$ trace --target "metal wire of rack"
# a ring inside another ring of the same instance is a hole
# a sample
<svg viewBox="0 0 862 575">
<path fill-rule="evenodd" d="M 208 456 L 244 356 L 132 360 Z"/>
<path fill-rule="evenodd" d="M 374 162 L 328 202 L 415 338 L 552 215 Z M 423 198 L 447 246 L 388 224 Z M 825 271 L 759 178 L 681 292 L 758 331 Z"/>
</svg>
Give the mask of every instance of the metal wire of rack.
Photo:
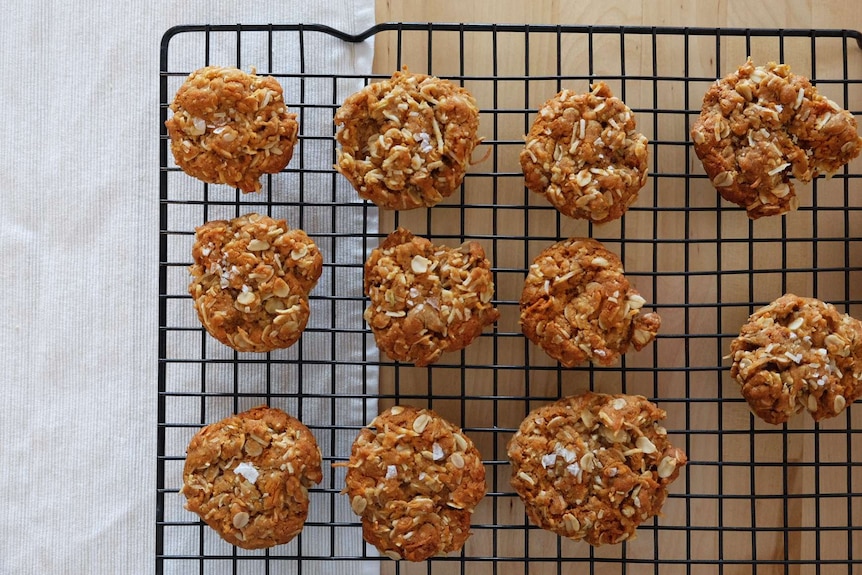
<svg viewBox="0 0 862 575">
<path fill-rule="evenodd" d="M 301 130 L 298 154 L 284 172 L 267 178 L 262 195 L 250 197 L 193 181 L 171 163 L 164 128 L 160 133 L 160 241 L 156 572 L 245 573 L 312 573 L 338 561 L 387 573 L 561 573 L 577 566 L 593 573 L 861 573 L 862 562 L 862 407 L 818 424 L 801 415 L 782 426 L 770 426 L 751 416 L 728 374 L 727 346 L 751 311 L 786 292 L 818 297 L 862 318 L 862 199 L 854 193 L 862 168 L 856 161 L 831 178 L 797 186 L 801 208 L 785 217 L 749 221 L 743 210 L 719 200 L 691 149 L 688 130 L 709 84 L 752 56 L 757 62 L 782 61 L 811 79 L 822 92 L 857 115 L 862 107 L 862 35 L 854 31 L 445 24 L 380 24 L 355 37 L 318 25 L 180 26 L 166 32 L 161 50 L 160 121 L 164 122 L 173 92 L 193 67 L 213 63 L 257 68 L 285 83 L 289 107 L 299 111 Z M 585 389 L 644 394 L 668 411 L 668 433 L 688 454 L 691 462 L 673 486 L 662 517 L 641 526 L 634 541 L 598 548 L 560 538 L 531 525 L 509 483 L 505 444 L 530 408 Z M 330 465 L 343 460 L 360 425 L 394 402 L 430 407 L 464 428 L 480 449 L 487 467 L 488 493 L 473 517 L 473 535 L 462 552 L 415 565 L 379 557 L 362 543 L 358 522 L 339 493 L 343 477 Z M 342 82 L 368 83 L 404 66 L 460 82 L 478 98 L 488 158 L 470 169 L 460 192 L 432 209 L 381 214 L 357 200 L 331 167 L 336 155 L 331 116 L 346 95 Z M 179 490 L 185 445 L 200 426 L 257 403 L 277 404 L 298 416 L 324 414 L 310 425 L 324 452 L 325 482 L 312 491 L 312 512 L 304 532 L 291 544 L 249 553 L 223 543 L 183 508 Z M 211 340 L 196 321 L 185 288 L 194 225 L 251 210 L 268 211 L 309 232 L 325 254 L 324 282 L 312 295 L 312 322 L 299 344 L 281 354 L 236 354 Z M 364 255 L 398 224 L 440 243 L 481 242 L 492 261 L 501 320 L 466 350 L 446 356 L 435 366 L 420 369 L 378 357 L 361 315 L 365 304 L 360 285 Z M 602 78 L 635 112 L 640 130 L 650 139 L 650 177 L 638 200 L 621 220 L 600 226 L 567 219 L 524 187 L 517 157 L 538 106 L 561 88 L 584 89 Z M 572 236 L 595 236 L 622 257 L 628 276 L 664 319 L 661 333 L 651 348 L 626 355 L 617 367 L 561 368 L 521 336 L 517 321 L 520 290 L 531 259 L 549 243 Z M 306 67 L 303 49 L 283 53 L 288 40 L 304 46 L 315 38 L 359 44 L 372 38 L 391 69 L 361 79 Z M 325 102 L 303 102 L 306 85 L 322 81 L 333 97 Z M 250 62 L 245 54 L 250 44 L 261 44 L 266 62 Z M 317 145 L 321 162 L 301 159 Z M 362 229 L 345 229 L 341 220 L 353 218 Z M 343 390 L 341 383 L 354 377 L 361 386 Z"/>
</svg>

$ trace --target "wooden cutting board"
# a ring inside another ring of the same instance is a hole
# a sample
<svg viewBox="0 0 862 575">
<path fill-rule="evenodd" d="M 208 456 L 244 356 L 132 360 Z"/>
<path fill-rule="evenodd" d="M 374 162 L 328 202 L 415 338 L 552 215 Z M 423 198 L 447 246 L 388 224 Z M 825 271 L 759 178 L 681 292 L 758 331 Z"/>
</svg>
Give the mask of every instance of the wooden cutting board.
<svg viewBox="0 0 862 575">
<path fill-rule="evenodd" d="M 752 232 L 746 217 L 720 217 L 699 211 L 684 215 L 685 197 L 663 192 L 668 213 L 628 213 L 624 223 L 608 224 L 594 232 L 625 252 L 624 263 L 646 298 L 667 304 L 662 332 L 680 335 L 678 346 L 670 342 L 632 357 L 626 366 L 650 377 L 627 376 L 626 392 L 678 398 L 666 404 L 669 426 L 682 432 L 692 461 L 687 478 L 671 490 L 691 497 L 690 507 L 671 499 L 661 524 L 691 531 L 647 532 L 629 547 L 629 558 L 651 558 L 653 537 L 658 538 L 663 558 L 680 561 L 704 558 L 704 573 L 715 573 L 718 559 L 729 560 L 722 573 L 753 573 L 750 559 L 789 561 L 790 565 L 762 563 L 756 573 L 813 573 L 812 557 L 845 559 L 849 541 L 857 560 L 862 554 L 862 534 L 848 531 L 847 498 L 813 500 L 805 494 L 849 491 L 862 485 L 859 469 L 847 467 L 849 437 L 820 441 L 807 418 L 792 423 L 790 435 L 751 419 L 726 373 L 718 384 L 713 373 L 734 334 L 751 310 L 741 306 L 720 307 L 724 300 L 770 301 L 789 286 L 798 291 L 815 289 L 821 298 L 860 298 L 859 288 L 846 295 L 841 274 L 765 274 L 749 279 L 745 266 L 761 269 L 797 261 L 832 265 L 827 245 L 814 260 L 810 242 L 781 242 L 781 237 L 812 237 L 819 230 L 844 228 L 844 213 L 765 222 Z M 550 237 L 587 234 L 586 226 L 547 214 L 516 209 L 517 201 L 536 207 L 543 201 L 526 193 L 515 177 L 496 177 L 495 190 L 484 190 L 485 180 L 470 181 L 470 202 L 487 203 L 487 209 L 434 209 L 432 222 L 423 211 L 381 214 L 381 233 L 402 224 L 417 233 L 456 238 L 464 234 L 488 237 L 484 247 L 495 254 L 502 314 L 496 338 L 481 338 L 465 356 L 471 365 L 507 365 L 514 369 L 458 369 L 458 355 L 448 359 L 448 369 L 381 368 L 382 405 L 399 402 L 429 405 L 470 430 L 489 465 L 489 486 L 497 493 L 476 512 L 472 554 L 510 557 L 495 573 L 524 572 L 517 558 L 547 547 L 552 558 L 557 552 L 557 537 L 527 529 L 519 500 L 501 495 L 510 491 L 504 445 L 528 408 L 590 386 L 603 391 L 620 392 L 620 373 L 559 374 L 542 354 L 518 337 L 517 302 L 524 274 L 507 272 L 525 268 Z M 662 0 L 634 2 L 618 0 L 589 1 L 405 2 L 377 0 L 377 22 L 460 22 L 794 28 L 862 28 L 862 11 L 848 1 L 795 1 L 760 3 L 748 1 L 692 2 Z M 432 54 L 422 35 L 383 35 L 375 39 L 374 73 L 388 74 L 404 63 L 417 72 L 458 75 L 459 42 L 463 43 L 468 75 L 556 74 L 558 48 L 552 39 L 531 37 L 528 50 L 519 35 L 499 35 L 496 44 L 483 35 L 435 36 Z M 493 128 L 483 123 L 483 136 L 500 141 L 520 138 L 526 129 L 525 115 L 510 117 L 501 110 L 537 107 L 555 92 L 555 81 L 529 83 L 474 84 L 480 107 L 499 111 L 482 117 L 496 122 Z M 632 77 L 679 69 L 681 53 L 669 43 L 655 52 L 633 39 L 625 48 L 625 74 Z M 699 108 L 699 101 L 679 102 L 699 92 L 692 86 L 687 96 L 674 92 L 680 85 L 669 82 L 667 93 L 650 82 L 626 82 L 626 103 L 642 109 Z M 682 146 L 658 146 L 665 172 L 700 173 L 696 157 Z M 519 170 L 515 147 L 500 146 L 497 155 L 474 170 L 505 175 Z M 689 58 L 688 76 L 715 77 L 714 42 Z M 783 60 L 802 70 L 811 69 L 812 46 L 804 42 L 787 42 Z M 663 118 L 660 140 L 683 140 L 689 119 L 682 115 L 675 119 Z M 852 418 L 825 424 L 828 429 L 854 428 L 856 450 L 861 449 L 862 405 Z M 744 45 L 721 50 L 723 74 L 745 59 Z M 608 46 L 613 63 L 595 57 L 595 74 L 620 72 L 618 47 Z M 821 73 L 844 64 L 841 54 L 818 53 L 816 64 Z M 587 58 L 590 47 L 576 41 L 563 49 L 566 62 Z M 666 244 L 659 250 L 646 242 L 619 240 L 649 237 L 680 238 L 680 246 Z M 587 556 L 587 545 L 562 541 L 563 556 Z M 774 45 L 753 40 L 752 52 L 778 60 Z M 755 239 L 719 245 L 713 241 L 686 243 L 689 238 L 715 238 L 720 237 Z M 555 564 L 531 564 L 531 572 L 557 573 Z M 838 463 L 832 474 L 819 472 L 815 460 Z M 852 54 L 848 65 L 862 75 L 862 55 Z M 817 523 L 840 527 L 837 533 L 815 534 Z M 457 564 L 436 565 L 434 573 L 460 572 Z M 711 273 L 728 267 L 740 270 L 717 281 Z M 619 566 L 596 565 L 596 573 L 618 573 Z M 619 550 L 601 549 L 596 557 L 618 557 Z M 862 94 L 851 92 L 851 106 L 862 107 Z M 653 129 L 649 113 L 639 119 L 645 131 Z M 711 306 L 673 305 L 683 302 L 716 302 Z M 862 505 L 856 499 L 855 522 L 862 521 Z M 697 206 L 717 205 L 711 198 L 692 202 Z M 680 269 L 700 272 L 685 277 L 675 275 Z M 698 367 L 709 374 L 700 386 Z M 720 435 L 717 429 L 738 430 L 738 434 Z M 573 89 L 586 89 L 586 82 L 574 82 Z M 524 241 L 520 237 L 534 235 L 544 240 Z M 685 571 L 664 566 L 660 573 Z M 536 368 L 518 369 L 519 362 Z M 491 197 L 501 206 L 495 213 Z M 603 50 L 600 40 L 591 50 Z"/>
</svg>

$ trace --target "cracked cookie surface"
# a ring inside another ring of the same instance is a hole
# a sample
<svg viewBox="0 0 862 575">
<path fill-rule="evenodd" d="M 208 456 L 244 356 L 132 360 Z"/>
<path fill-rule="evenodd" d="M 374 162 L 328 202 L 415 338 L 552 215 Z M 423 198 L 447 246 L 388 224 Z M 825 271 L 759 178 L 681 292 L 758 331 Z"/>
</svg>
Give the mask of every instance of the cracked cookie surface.
<svg viewBox="0 0 862 575">
<path fill-rule="evenodd" d="M 667 495 L 667 488 L 678 476 L 687 459 L 683 451 L 671 445 L 666 430 L 657 423 L 666 416 L 665 412 L 641 396 L 604 394 L 588 392 L 535 409 L 524 420 L 508 445 L 508 456 L 512 466 L 512 485 L 523 501 L 531 521 L 538 526 L 574 540 L 582 539 L 595 546 L 610 543 L 618 543 L 635 538 L 638 525 L 660 512 Z"/>
<path fill-rule="evenodd" d="M 395 406 L 381 414 L 362 430 L 353 444 L 344 491 L 350 498 L 352 510 L 362 518 L 363 537 L 390 558 L 417 561 L 460 550 L 470 534 L 470 521 L 473 510 L 485 494 L 485 470 L 479 454 L 472 441 L 457 427 L 430 410 L 404 406 Z"/>
<path fill-rule="evenodd" d="M 309 507 L 308 488 L 322 480 L 320 452 L 314 437 L 305 425 L 295 418 L 276 408 L 260 406 L 204 427 L 192 439 L 188 447 L 181 492 L 187 499 L 186 508 L 197 514 L 224 539 L 234 545 L 247 549 L 266 548 L 289 542 L 302 530 Z"/>
<path fill-rule="evenodd" d="M 291 159 L 299 128 L 295 114 L 289 112 L 283 98 L 283 88 L 274 78 L 257 76 L 253 71 L 249 74 L 236 68 L 209 66 L 193 72 L 178 90 L 170 108 L 174 114 L 165 122 L 171 142 L 171 150 L 177 165 L 187 173 L 205 182 L 234 186 L 247 193 L 261 191 L 259 178 L 264 174 L 278 172 L 285 168 Z"/>
<path fill-rule="evenodd" d="M 656 337 L 661 321 L 657 313 L 641 313 L 645 301 L 626 279 L 620 259 L 596 240 L 585 238 L 572 238 L 549 246 L 539 254 L 530 267 L 520 301 L 520 323 L 524 335 L 544 349 L 547 354 L 567 367 L 572 367 L 588 360 L 603 365 L 612 365 L 632 346 L 639 351 Z"/>
<path fill-rule="evenodd" d="M 694 149 L 713 185 L 723 198 L 745 208 L 750 219 L 782 214 L 798 208 L 798 201 L 791 178 L 808 183 L 820 174 L 832 174 L 862 152 L 862 138 L 858 135 L 856 118 L 836 103 L 820 94 L 807 78 L 791 73 L 788 65 L 771 62 L 765 66 L 755 66 L 750 59 L 736 71 L 715 82 L 705 94 L 701 114 L 690 130 Z"/>
<path fill-rule="evenodd" d="M 192 253 L 194 264 L 189 268 L 192 276 L 189 290 L 201 323 L 213 337 L 238 351 L 249 352 L 265 352 L 292 346 L 301 336 L 309 317 L 308 295 L 322 273 L 322 256 L 313 241 L 301 230 L 289 228 L 285 221 L 254 213 L 230 220 L 214 220 L 197 228 Z"/>
<path fill-rule="evenodd" d="M 494 292 L 493 276 L 481 245 L 476 242 L 466 242 L 457 248 L 436 245 L 399 227 L 379 247 L 374 249 L 364 266 L 364 289 L 371 302 L 363 314 L 374 335 L 378 347 L 392 359 L 424 366 L 438 361 L 443 352 L 460 350 L 468 345 L 499 317 L 499 313 L 492 303 Z"/>
<path fill-rule="evenodd" d="M 542 195 L 564 215 L 601 223 L 619 218 L 636 199 L 647 178 L 648 141 L 636 128 L 634 113 L 618 98 L 614 97 L 606 83 L 597 82 L 587 94 L 579 94 L 564 89 L 541 107 L 527 136 L 520 160 L 527 188 Z"/>
<path fill-rule="evenodd" d="M 469 166 L 473 150 L 481 141 L 478 135 L 479 113 L 474 97 L 465 89 L 447 80 L 421 74 L 410 74 L 405 68 L 388 79 L 373 83 L 347 98 L 335 114 L 336 138 L 339 144 L 336 169 L 348 179 L 362 198 L 369 200 L 381 208 L 403 210 L 432 206 L 449 196 L 459 187 Z"/>
<path fill-rule="evenodd" d="M 752 314 L 730 347 L 731 376 L 738 384 L 753 413 L 768 423 L 781 424 L 800 411 L 808 411 L 816 421 L 838 415 L 862 394 L 862 322 L 817 299 L 786 294 Z"/>
</svg>

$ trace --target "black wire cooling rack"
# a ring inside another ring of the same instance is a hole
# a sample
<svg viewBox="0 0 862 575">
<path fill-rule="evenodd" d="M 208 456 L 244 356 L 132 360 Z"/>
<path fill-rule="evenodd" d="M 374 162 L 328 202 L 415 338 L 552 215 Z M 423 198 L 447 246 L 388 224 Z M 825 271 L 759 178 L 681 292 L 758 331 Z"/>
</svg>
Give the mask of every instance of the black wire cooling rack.
<svg viewBox="0 0 862 575">
<path fill-rule="evenodd" d="M 751 311 L 786 292 L 818 297 L 862 318 L 862 196 L 856 192 L 862 168 L 858 160 L 832 177 L 798 187 L 801 209 L 785 216 L 749 221 L 743 209 L 721 201 L 707 180 L 690 144 L 688 132 L 708 85 L 752 56 L 756 62 L 782 61 L 813 80 L 820 91 L 859 116 L 862 105 L 862 36 L 856 31 L 437 24 L 381 24 L 355 37 L 317 25 L 180 26 L 165 33 L 161 50 L 160 123 L 168 117 L 167 106 L 188 72 L 208 64 L 234 65 L 275 76 L 285 88 L 288 105 L 299 114 L 301 130 L 297 151 L 286 171 L 265 178 L 262 194 L 250 195 L 198 182 L 179 171 L 170 158 L 164 127 L 160 132 L 160 242 L 156 571 L 191 573 L 563 573 L 790 573 L 859 574 L 862 567 L 862 406 L 815 425 L 805 413 L 780 426 L 770 426 L 751 416 L 728 374 L 727 346 Z M 672 488 L 661 518 L 642 525 L 634 542 L 595 548 L 532 527 L 510 485 L 505 445 L 525 414 L 536 406 L 586 389 L 645 394 L 668 412 L 667 426 L 674 443 L 686 450 L 691 461 Z M 342 494 L 343 474 L 331 464 L 345 460 L 359 427 L 394 402 L 430 407 L 464 428 L 477 444 L 487 465 L 488 493 L 473 517 L 473 535 L 462 552 L 416 565 L 382 558 L 362 543 L 358 524 Z M 458 81 L 477 96 L 487 158 L 472 167 L 460 192 L 432 209 L 383 214 L 360 200 L 332 168 L 336 148 L 331 117 L 344 98 L 360 85 L 388 76 L 402 66 Z M 200 426 L 262 402 L 282 407 L 308 423 L 324 454 L 324 482 L 312 491 L 311 513 L 303 533 L 291 543 L 265 551 L 246 552 L 227 545 L 185 509 L 179 490 L 186 443 Z M 312 319 L 301 341 L 287 351 L 238 355 L 203 333 L 186 292 L 194 225 L 249 211 L 267 212 L 309 232 L 325 255 L 323 279 L 312 295 Z M 394 363 L 378 355 L 362 318 L 361 270 L 366 254 L 398 224 L 440 243 L 456 244 L 468 238 L 481 242 L 493 264 L 501 319 L 466 351 L 446 355 L 439 364 L 423 369 Z M 541 198 L 525 190 L 517 157 L 538 106 L 563 87 L 580 90 L 601 78 L 636 112 L 639 128 L 650 140 L 650 177 L 639 198 L 621 220 L 597 227 L 562 217 Z M 556 240 L 578 235 L 598 238 L 622 257 L 628 276 L 664 319 L 656 342 L 613 367 L 561 368 L 519 334 L 517 304 L 527 267 L 540 250 Z M 383 69 L 368 77 L 344 74 L 337 61 L 315 64 L 333 43 L 370 55 L 372 39 Z"/>
</svg>

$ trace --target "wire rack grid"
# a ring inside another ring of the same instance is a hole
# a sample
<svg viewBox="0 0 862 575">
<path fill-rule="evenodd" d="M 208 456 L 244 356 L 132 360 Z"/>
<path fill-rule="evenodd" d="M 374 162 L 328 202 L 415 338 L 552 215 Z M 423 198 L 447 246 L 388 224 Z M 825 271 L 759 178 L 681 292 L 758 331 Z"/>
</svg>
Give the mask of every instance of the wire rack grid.
<svg viewBox="0 0 862 575">
<path fill-rule="evenodd" d="M 862 168 L 856 161 L 831 178 L 797 186 L 801 208 L 785 216 L 749 221 L 742 209 L 719 200 L 691 148 L 688 131 L 709 85 L 751 56 L 756 62 L 783 61 L 812 80 L 821 92 L 858 115 L 862 105 L 862 35 L 853 31 L 437 24 L 382 24 L 356 36 L 315 25 L 185 26 L 170 29 L 162 41 L 160 122 L 177 87 L 193 68 L 211 63 L 250 67 L 278 78 L 302 125 L 297 155 L 284 172 L 266 178 L 262 194 L 250 196 L 193 181 L 172 163 L 162 127 L 160 162 L 160 278 L 156 560 L 157 572 L 244 573 L 315 573 L 340 562 L 385 573 L 563 573 L 576 566 L 590 573 L 830 573 L 862 573 L 862 407 L 817 424 L 805 415 L 775 427 L 753 418 L 728 374 L 727 346 L 751 312 L 785 292 L 817 297 L 861 318 L 862 200 L 854 193 Z M 509 483 L 506 443 L 528 411 L 540 405 L 585 390 L 644 394 L 666 410 L 669 435 L 691 460 L 671 490 L 661 518 L 642 524 L 634 541 L 598 548 L 560 538 L 531 525 Z M 430 407 L 463 428 L 478 445 L 487 466 L 488 493 L 473 516 L 473 534 L 462 552 L 418 564 L 390 561 L 362 544 L 358 524 L 342 494 L 343 474 L 331 464 L 346 460 L 353 436 L 381 409 L 397 402 Z M 332 168 L 336 151 L 331 116 L 352 88 L 387 76 L 403 66 L 456 81 L 477 96 L 487 158 L 471 168 L 459 193 L 431 209 L 385 214 L 360 201 Z M 255 553 L 225 545 L 183 507 L 179 491 L 185 444 L 200 426 L 261 402 L 283 407 L 310 425 L 324 452 L 325 481 L 312 491 L 312 511 L 303 533 L 290 544 Z M 281 353 L 236 354 L 208 337 L 195 318 L 185 289 L 194 225 L 252 210 L 269 212 L 307 230 L 325 253 L 324 280 L 312 294 L 312 320 L 299 344 Z M 481 242 L 492 262 L 501 319 L 471 346 L 426 369 L 395 363 L 377 354 L 362 317 L 361 267 L 369 251 L 398 224 L 437 243 Z M 650 144 L 650 177 L 638 200 L 621 220 L 598 226 L 560 216 L 545 200 L 525 190 L 517 156 L 539 105 L 562 88 L 583 90 L 601 78 L 632 108 Z M 517 303 L 529 263 L 545 246 L 571 236 L 594 236 L 622 257 L 629 278 L 664 320 L 656 343 L 610 367 L 562 368 L 520 335 Z M 308 47 L 318 40 L 376 46 L 376 74 L 360 77 L 307 67 Z M 305 101 L 313 85 L 324 101 Z"/>
</svg>

